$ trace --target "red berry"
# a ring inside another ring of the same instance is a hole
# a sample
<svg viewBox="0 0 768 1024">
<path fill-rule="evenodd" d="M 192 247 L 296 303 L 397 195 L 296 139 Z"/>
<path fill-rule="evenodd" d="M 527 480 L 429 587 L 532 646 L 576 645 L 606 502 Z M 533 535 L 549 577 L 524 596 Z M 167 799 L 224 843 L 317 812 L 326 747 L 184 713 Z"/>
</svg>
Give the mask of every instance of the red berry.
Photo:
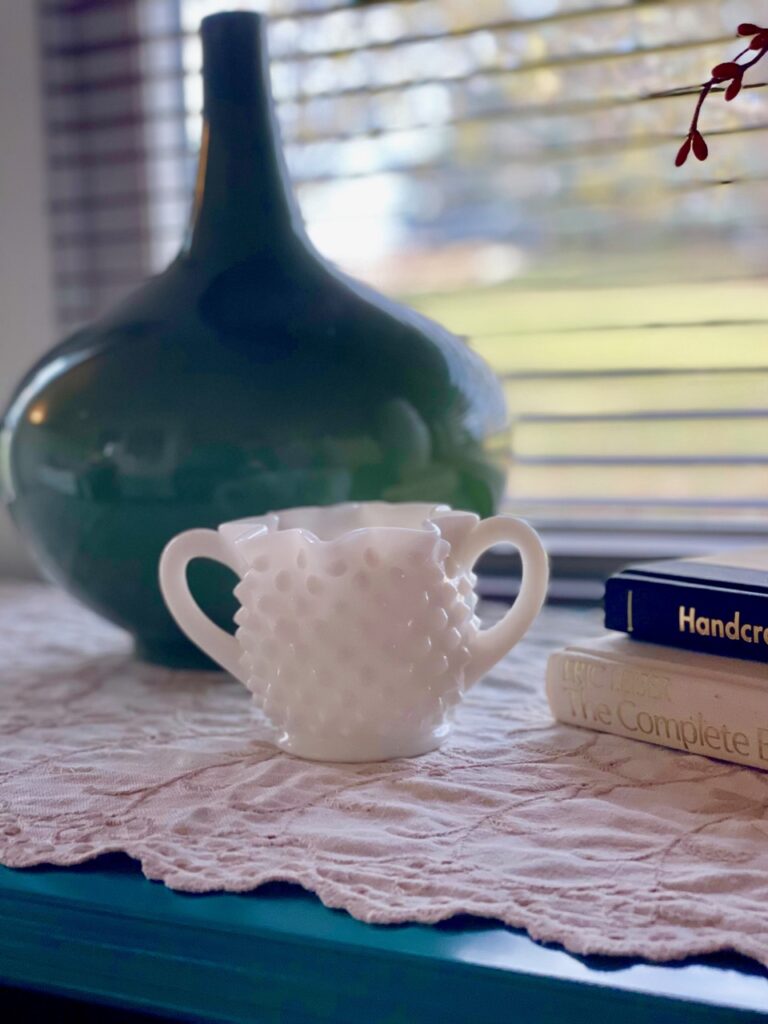
<svg viewBox="0 0 768 1024">
<path fill-rule="evenodd" d="M 751 36 L 761 31 L 760 27 L 751 23 L 743 23 L 738 26 L 738 36 Z"/>
<path fill-rule="evenodd" d="M 736 76 L 728 86 L 725 93 L 725 100 L 730 101 L 736 98 L 742 88 L 743 82 L 742 76 Z"/>
<path fill-rule="evenodd" d="M 693 135 L 692 140 L 692 146 L 695 157 L 700 161 L 706 160 L 708 156 L 708 147 L 703 137 L 700 132 L 696 131 Z"/>
<path fill-rule="evenodd" d="M 762 29 L 754 38 L 750 44 L 750 49 L 757 50 L 768 48 L 768 31 Z"/>
<path fill-rule="evenodd" d="M 678 167 L 682 166 L 686 161 L 690 152 L 692 143 L 689 136 L 683 143 L 678 152 L 676 157 L 675 164 Z"/>
<path fill-rule="evenodd" d="M 713 79 L 721 80 L 726 80 L 741 74 L 741 66 L 736 62 L 730 61 L 718 64 L 711 70 L 711 75 Z"/>
</svg>

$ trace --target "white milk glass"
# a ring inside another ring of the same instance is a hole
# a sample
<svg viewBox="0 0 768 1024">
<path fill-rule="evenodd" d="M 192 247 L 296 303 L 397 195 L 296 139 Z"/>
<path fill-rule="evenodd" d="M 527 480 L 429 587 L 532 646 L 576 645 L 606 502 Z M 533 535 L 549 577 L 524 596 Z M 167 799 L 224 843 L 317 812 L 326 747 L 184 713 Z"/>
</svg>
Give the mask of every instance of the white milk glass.
<svg viewBox="0 0 768 1024">
<path fill-rule="evenodd" d="M 453 712 L 467 690 L 517 643 L 537 616 L 545 598 L 548 579 L 547 557 L 538 535 L 525 521 L 505 515 L 485 519 L 441 505 L 372 502 L 312 508 L 296 508 L 220 525 L 217 530 L 192 529 L 170 541 L 160 562 L 160 583 L 168 608 L 188 637 L 250 690 L 274 730 L 276 746 L 300 757 L 331 761 L 366 761 L 418 755 L 437 748 L 450 731 Z M 524 569 L 517 600 L 498 623 L 483 630 L 476 616 L 473 565 L 483 551 L 502 541 L 519 549 Z M 234 591 L 239 603 L 234 637 L 217 626 L 197 607 L 186 582 L 187 563 L 196 557 L 214 559 L 230 567 L 241 578 Z"/>
</svg>

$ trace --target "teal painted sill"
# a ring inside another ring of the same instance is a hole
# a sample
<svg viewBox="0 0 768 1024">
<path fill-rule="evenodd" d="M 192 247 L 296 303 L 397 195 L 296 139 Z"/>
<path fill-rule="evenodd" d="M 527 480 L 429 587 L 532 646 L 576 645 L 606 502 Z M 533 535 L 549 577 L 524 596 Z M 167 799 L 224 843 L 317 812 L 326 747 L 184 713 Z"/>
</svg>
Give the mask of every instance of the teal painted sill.
<svg viewBox="0 0 768 1024">
<path fill-rule="evenodd" d="M 518 1024 L 553 1024 L 620 1019 L 623 1024 L 687 1022 L 758 1022 L 768 1008 L 768 972 L 742 958 L 721 956 L 667 966 L 604 958 L 581 958 L 534 943 L 524 934 L 484 920 L 462 917 L 438 926 L 371 926 L 322 905 L 314 896 L 295 886 L 274 883 L 252 894 L 185 895 L 144 879 L 135 863 L 120 854 L 74 868 L 0 869 L 0 981 L 6 984 L 63 994 L 90 1001 L 191 1019 L 224 1022 L 309 1022 L 387 1024 L 514 1022 Z"/>
</svg>

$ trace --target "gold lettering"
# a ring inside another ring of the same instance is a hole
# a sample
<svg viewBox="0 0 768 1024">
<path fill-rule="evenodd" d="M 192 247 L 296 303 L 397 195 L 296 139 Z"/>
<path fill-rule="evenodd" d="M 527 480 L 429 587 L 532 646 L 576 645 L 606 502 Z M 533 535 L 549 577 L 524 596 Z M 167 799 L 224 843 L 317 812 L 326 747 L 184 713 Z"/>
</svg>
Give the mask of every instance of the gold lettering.
<svg viewBox="0 0 768 1024">
<path fill-rule="evenodd" d="M 664 676 L 655 676 L 651 678 L 652 692 L 648 695 L 653 699 L 659 700 L 663 699 L 667 701 L 671 700 L 668 690 L 669 686 L 669 678 Z"/>
<path fill-rule="evenodd" d="M 741 623 L 741 611 L 736 611 L 733 618 L 726 622 L 720 619 L 703 616 L 696 616 L 694 607 L 687 609 L 683 606 L 679 606 L 679 631 L 695 633 L 701 636 L 722 638 L 751 644 L 760 642 L 761 636 L 764 643 L 768 644 L 768 626 L 756 625 L 749 623 Z"/>
<path fill-rule="evenodd" d="M 679 608 L 679 632 L 686 632 L 686 628 L 691 632 L 695 632 L 695 622 L 696 616 L 694 607 L 691 607 L 689 611 L 686 611 L 685 607 L 681 605 Z"/>
<path fill-rule="evenodd" d="M 739 636 L 740 624 L 740 612 L 737 611 L 733 619 L 726 624 L 725 628 L 726 638 L 733 640 L 737 640 Z"/>
<path fill-rule="evenodd" d="M 748 754 L 750 745 L 748 736 L 742 732 L 737 732 L 733 734 L 733 742 L 735 751 L 742 755 Z"/>
<path fill-rule="evenodd" d="M 758 727 L 757 731 L 758 751 L 758 757 L 762 760 L 768 760 L 768 729 L 766 728 Z"/>
<path fill-rule="evenodd" d="M 724 750 L 729 753 L 733 753 L 733 748 L 729 746 L 729 742 L 728 744 L 730 734 L 728 729 L 726 725 L 723 725 L 721 731 L 723 739 Z"/>
<path fill-rule="evenodd" d="M 604 666 L 597 664 L 590 664 L 586 666 L 587 670 L 587 682 L 593 687 L 598 689 L 603 687 L 604 683 L 603 677 L 606 670 Z"/>
<path fill-rule="evenodd" d="M 567 659 L 564 664 L 563 671 L 564 681 L 571 683 L 581 689 L 585 689 L 591 686 L 599 688 L 604 685 L 602 677 L 605 670 L 603 666 L 574 659 Z"/>
<path fill-rule="evenodd" d="M 680 728 L 681 740 L 686 750 L 690 750 L 692 746 L 696 745 L 699 740 L 699 734 L 695 723 L 690 719 L 685 719 L 680 724 Z"/>
<path fill-rule="evenodd" d="M 610 707 L 605 703 L 601 703 L 596 706 L 594 712 L 594 719 L 604 725 L 610 725 L 612 722 L 612 716 Z"/>
<path fill-rule="evenodd" d="M 645 697 L 652 700 L 670 700 L 669 691 L 669 677 L 625 667 L 617 670 L 612 679 L 610 685 L 612 691 L 626 696 Z"/>
<path fill-rule="evenodd" d="M 674 731 L 674 738 L 680 743 L 680 723 L 675 719 L 669 718 L 659 715 L 653 716 L 654 731 L 656 736 L 660 738 L 662 735 L 662 730 L 666 740 L 673 739 L 672 734 Z"/>
<path fill-rule="evenodd" d="M 569 697 L 570 709 L 570 714 L 585 721 L 588 719 L 587 710 L 582 691 L 574 687 L 566 687 L 565 689 Z"/>
<path fill-rule="evenodd" d="M 680 719 L 637 709 L 636 703 L 631 700 L 623 700 L 618 704 L 616 717 L 625 730 L 670 746 L 678 745 L 687 751 L 692 750 L 733 753 L 748 757 L 751 752 L 751 740 L 745 732 L 733 732 L 726 725 L 718 726 L 708 723 L 701 713 Z M 605 725 L 611 724 L 610 709 L 606 704 L 586 708 L 590 718 Z M 768 727 L 757 729 L 758 758 L 768 763 Z"/>
<path fill-rule="evenodd" d="M 632 701 L 623 701 L 618 705 L 617 714 L 619 721 L 624 728 L 631 732 L 636 732 L 637 728 L 636 724 L 630 724 L 629 717 L 633 714 L 636 704 Z M 766 730 L 766 749 L 768 753 L 768 730 Z"/>
<path fill-rule="evenodd" d="M 637 729 L 645 735 L 651 735 L 654 731 L 654 722 L 652 716 L 647 711 L 642 711 L 638 713 L 636 721 L 637 723 Z"/>
<path fill-rule="evenodd" d="M 719 741 L 721 737 L 717 729 L 712 725 L 706 724 L 703 729 L 702 738 L 704 744 L 717 751 L 721 749 L 721 746 Z"/>
</svg>

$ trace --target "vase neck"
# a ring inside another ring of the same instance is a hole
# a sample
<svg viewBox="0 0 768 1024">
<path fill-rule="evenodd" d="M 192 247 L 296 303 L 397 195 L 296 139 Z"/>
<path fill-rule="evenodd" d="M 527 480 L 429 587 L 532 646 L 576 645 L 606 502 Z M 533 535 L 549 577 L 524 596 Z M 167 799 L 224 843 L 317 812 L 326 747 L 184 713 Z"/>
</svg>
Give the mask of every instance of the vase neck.
<svg viewBox="0 0 768 1024">
<path fill-rule="evenodd" d="M 187 250 L 194 256 L 218 255 L 229 259 L 246 257 L 271 246 L 284 234 L 304 235 L 300 214 L 293 196 L 281 147 L 270 86 L 269 67 L 263 19 L 249 12 L 233 12 L 206 17 L 202 24 L 204 99 L 204 125 Z"/>
</svg>

